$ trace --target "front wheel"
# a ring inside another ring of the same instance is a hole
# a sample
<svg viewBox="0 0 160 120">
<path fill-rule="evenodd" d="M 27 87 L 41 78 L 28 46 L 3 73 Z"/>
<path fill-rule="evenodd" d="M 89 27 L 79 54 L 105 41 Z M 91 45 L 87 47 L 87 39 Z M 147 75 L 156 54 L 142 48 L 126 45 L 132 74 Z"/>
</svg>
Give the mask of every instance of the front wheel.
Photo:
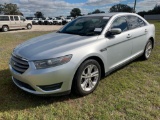
<svg viewBox="0 0 160 120">
<path fill-rule="evenodd" d="M 146 45 L 144 52 L 142 56 L 143 59 L 145 60 L 149 59 L 150 56 L 153 48 L 153 44 L 151 40 L 149 40 Z"/>
<path fill-rule="evenodd" d="M 32 25 L 31 24 L 27 24 L 27 29 L 31 29 L 32 27 Z"/>
<path fill-rule="evenodd" d="M 93 92 L 96 88 L 98 84 L 101 77 L 101 68 L 99 64 L 96 60 L 90 59 L 91 60 L 87 60 L 81 64 L 81 65 L 76 73 L 73 83 L 72 87 L 74 91 L 77 94 L 81 96 L 84 96 L 89 94 Z"/>
<path fill-rule="evenodd" d="M 2 27 L 2 31 L 5 32 L 7 32 L 9 29 L 9 27 L 5 25 L 5 26 Z"/>
</svg>

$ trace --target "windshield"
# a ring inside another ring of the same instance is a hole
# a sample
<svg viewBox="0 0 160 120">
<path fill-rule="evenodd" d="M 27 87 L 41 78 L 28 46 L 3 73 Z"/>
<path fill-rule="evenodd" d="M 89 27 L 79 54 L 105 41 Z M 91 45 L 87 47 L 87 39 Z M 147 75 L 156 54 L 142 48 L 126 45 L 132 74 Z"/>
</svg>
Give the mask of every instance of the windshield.
<svg viewBox="0 0 160 120">
<path fill-rule="evenodd" d="M 59 33 L 63 33 L 72 34 L 85 36 L 100 35 L 107 23 L 109 19 L 108 17 L 97 16 L 95 17 L 82 17 L 78 18 L 75 20 L 69 23 L 69 24 L 59 31 Z"/>
</svg>

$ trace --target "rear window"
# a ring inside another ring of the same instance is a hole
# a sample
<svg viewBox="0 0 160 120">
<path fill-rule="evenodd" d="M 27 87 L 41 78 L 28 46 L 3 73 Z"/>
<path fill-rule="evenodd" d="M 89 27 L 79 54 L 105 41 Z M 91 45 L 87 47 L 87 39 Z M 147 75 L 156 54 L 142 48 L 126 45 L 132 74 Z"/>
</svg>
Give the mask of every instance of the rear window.
<svg viewBox="0 0 160 120">
<path fill-rule="evenodd" d="M 14 20 L 13 16 L 10 16 L 10 20 L 13 21 L 14 21 Z"/>
<path fill-rule="evenodd" d="M 126 19 L 127 17 L 128 26 L 129 24 L 129 29 L 134 29 L 140 27 L 138 20 L 139 18 L 135 16 L 127 16 Z"/>
<path fill-rule="evenodd" d="M 9 21 L 9 16 L 0 16 L 0 21 Z"/>
</svg>

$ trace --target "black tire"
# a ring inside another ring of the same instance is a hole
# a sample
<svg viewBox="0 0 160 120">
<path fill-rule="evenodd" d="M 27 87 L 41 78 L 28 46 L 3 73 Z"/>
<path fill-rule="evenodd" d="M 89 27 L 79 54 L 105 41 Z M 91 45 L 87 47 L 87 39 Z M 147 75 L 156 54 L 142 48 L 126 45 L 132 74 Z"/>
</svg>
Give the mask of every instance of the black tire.
<svg viewBox="0 0 160 120">
<path fill-rule="evenodd" d="M 53 25 L 56 25 L 56 22 L 53 22 Z"/>
<path fill-rule="evenodd" d="M 5 24 L 2 28 L 3 33 L 4 32 L 7 32 L 9 29 L 10 28 L 6 25 Z"/>
<path fill-rule="evenodd" d="M 31 24 L 27 24 L 27 29 L 31 29 L 32 27 L 32 25 Z"/>
<path fill-rule="evenodd" d="M 148 60 L 151 54 L 153 48 L 153 44 L 151 40 L 149 40 L 146 45 L 145 48 L 144 52 L 142 56 L 143 61 L 144 60 Z"/>
<path fill-rule="evenodd" d="M 87 60 L 81 64 L 76 73 L 73 81 L 72 87 L 72 91 L 78 95 L 83 96 L 87 95 L 93 92 L 96 88 L 98 84 L 101 77 L 101 68 L 99 64 L 96 60 L 92 59 L 88 59 L 90 60 Z M 87 77 L 90 76 L 91 76 L 91 74 L 90 75 L 89 75 L 87 71 L 89 71 L 89 70 L 91 68 L 93 69 L 91 70 L 90 74 L 93 70 L 93 73 L 92 74 L 95 73 L 98 73 L 97 76 L 93 77 Z M 85 74 L 85 78 L 81 77 Z M 84 85 L 82 88 L 83 83 Z M 92 66 L 93 66 L 93 67 L 89 67 Z M 91 84 L 92 82 L 92 86 Z"/>
</svg>

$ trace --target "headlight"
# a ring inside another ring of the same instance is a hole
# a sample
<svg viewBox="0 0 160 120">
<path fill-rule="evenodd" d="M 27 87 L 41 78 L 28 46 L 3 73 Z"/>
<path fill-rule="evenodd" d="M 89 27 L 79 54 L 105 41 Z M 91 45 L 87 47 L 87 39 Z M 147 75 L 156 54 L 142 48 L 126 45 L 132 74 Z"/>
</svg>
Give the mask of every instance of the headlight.
<svg viewBox="0 0 160 120">
<path fill-rule="evenodd" d="M 52 67 L 58 66 L 66 63 L 69 62 L 72 57 L 72 55 L 68 55 L 64 56 L 56 58 L 44 60 L 34 61 L 34 63 L 37 69 L 42 69 Z"/>
</svg>

